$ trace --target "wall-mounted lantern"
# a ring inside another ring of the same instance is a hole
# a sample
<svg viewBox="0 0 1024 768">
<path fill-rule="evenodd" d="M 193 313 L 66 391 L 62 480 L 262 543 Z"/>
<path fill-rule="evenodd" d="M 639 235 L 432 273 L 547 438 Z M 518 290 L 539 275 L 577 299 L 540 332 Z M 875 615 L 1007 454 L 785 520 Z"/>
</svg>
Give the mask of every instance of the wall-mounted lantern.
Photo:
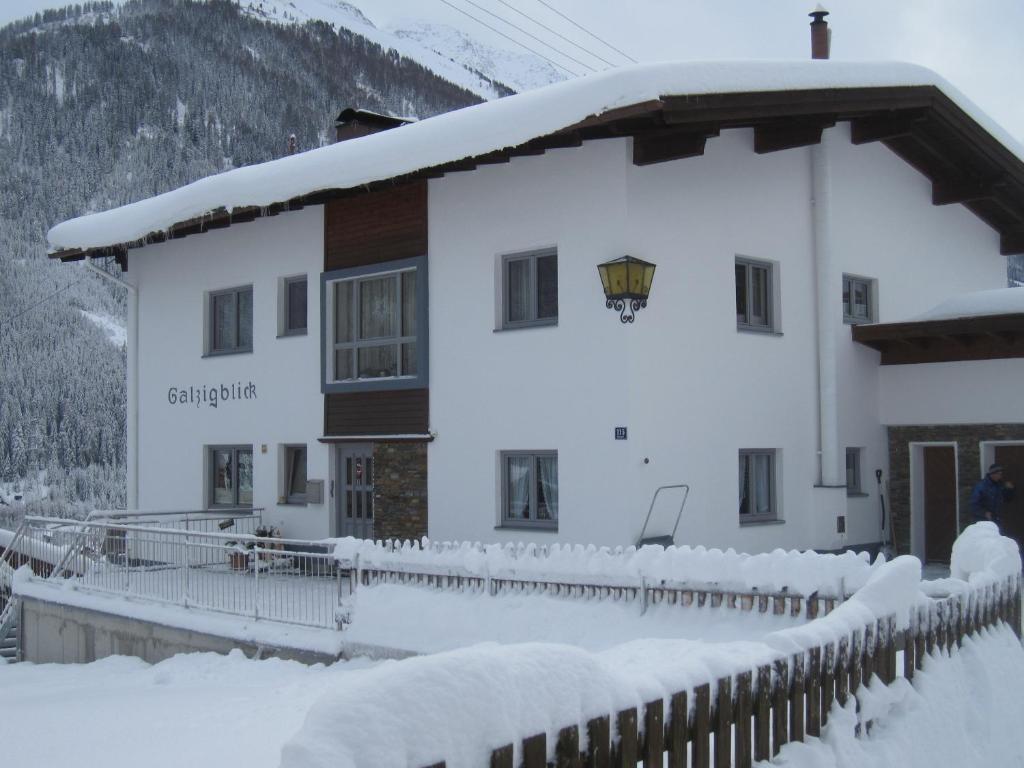
<svg viewBox="0 0 1024 768">
<path fill-rule="evenodd" d="M 646 307 L 656 265 L 630 256 L 623 257 L 597 265 L 606 298 L 606 306 L 620 312 L 621 323 L 633 323 L 636 311 Z"/>
</svg>

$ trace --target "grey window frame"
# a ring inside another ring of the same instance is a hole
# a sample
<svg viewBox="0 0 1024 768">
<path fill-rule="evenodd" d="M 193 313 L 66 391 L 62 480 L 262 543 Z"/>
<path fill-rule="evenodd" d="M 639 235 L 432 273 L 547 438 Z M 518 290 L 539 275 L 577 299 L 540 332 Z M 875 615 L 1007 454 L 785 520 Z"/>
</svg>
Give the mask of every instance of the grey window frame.
<svg viewBox="0 0 1024 768">
<path fill-rule="evenodd" d="M 744 290 L 746 294 L 747 311 L 745 320 L 737 319 L 737 330 L 774 333 L 777 324 L 776 289 L 777 269 L 773 262 L 761 260 L 740 256 L 736 256 L 734 266 L 744 266 Z M 766 305 L 766 323 L 762 324 L 750 322 L 750 302 L 752 283 L 752 269 L 761 269 L 765 271 L 767 278 Z"/>
<path fill-rule="evenodd" d="M 285 278 L 283 282 L 283 309 L 282 324 L 280 336 L 299 336 L 308 334 L 308 277 L 304 275 Z M 307 312 L 306 317 L 306 324 L 299 328 L 293 328 L 289 326 L 290 310 L 290 286 L 301 282 L 306 285 Z"/>
<path fill-rule="evenodd" d="M 842 277 L 842 295 L 850 295 L 849 305 L 843 299 L 843 317 L 844 323 L 852 325 L 863 324 L 869 324 L 875 322 L 876 309 L 875 304 L 875 281 L 872 279 L 844 273 Z M 867 317 L 859 317 L 853 313 L 854 304 L 853 300 L 855 284 L 860 284 L 864 286 L 867 292 L 868 302 Z"/>
<path fill-rule="evenodd" d="M 537 262 L 539 258 L 554 257 L 556 266 L 556 278 L 555 282 L 556 302 L 558 293 L 558 258 L 557 248 L 546 248 L 537 250 L 503 255 L 501 259 L 501 326 L 503 330 L 558 325 L 557 310 L 554 317 L 542 318 L 537 317 L 539 296 L 538 283 Z M 528 303 L 531 317 L 525 320 L 512 321 L 509 317 L 510 305 L 508 293 L 509 285 L 508 277 L 510 264 L 524 260 L 529 263 L 529 286 Z"/>
<path fill-rule="evenodd" d="M 214 497 L 216 469 L 215 454 L 219 451 L 232 451 L 232 458 L 233 466 L 238 467 L 238 453 L 250 453 L 250 460 L 253 472 L 253 486 L 252 490 L 255 498 L 255 477 L 254 446 L 250 444 L 225 445 L 220 444 L 206 446 L 206 459 L 208 472 L 206 484 L 207 509 L 228 508 L 251 508 L 255 506 L 254 501 L 244 506 L 239 501 L 239 485 L 236 478 L 233 490 L 233 503 L 229 504 L 215 503 Z"/>
<path fill-rule="evenodd" d="M 751 512 L 744 514 L 738 510 L 739 521 L 742 525 L 781 521 L 778 505 L 778 451 L 774 449 L 739 449 L 739 461 L 741 465 L 745 458 L 766 455 L 770 457 L 769 472 L 770 483 L 769 494 L 770 512 L 765 514 L 759 514 Z M 756 506 L 748 502 L 748 510 Z"/>
<path fill-rule="evenodd" d="M 856 496 L 865 495 L 863 489 L 862 458 L 863 450 L 858 447 L 846 447 L 846 490 L 847 496 Z M 851 462 L 850 464 L 851 455 L 855 459 L 853 467 L 854 473 L 854 482 L 852 485 L 849 480 L 850 476 Z"/>
<path fill-rule="evenodd" d="M 206 301 L 207 323 L 207 335 L 205 347 L 206 356 L 217 356 L 246 353 L 251 353 L 253 349 L 253 339 L 255 335 L 253 322 L 254 308 L 254 293 L 252 284 L 208 292 Z M 235 346 L 223 348 L 217 348 L 214 343 L 217 337 L 215 303 L 216 298 L 229 295 L 235 295 Z M 238 344 L 238 339 L 241 316 L 239 310 L 240 302 L 238 297 L 247 292 L 250 297 L 249 305 L 251 315 L 249 319 L 250 333 L 250 344 L 243 347 Z"/>
<path fill-rule="evenodd" d="M 537 458 L 555 458 L 557 468 L 558 450 L 505 450 L 499 452 L 500 462 L 501 490 L 500 498 L 501 504 L 499 528 L 516 528 L 558 532 L 559 518 L 552 520 L 538 520 L 536 516 L 537 508 Z M 508 459 L 512 457 L 531 457 L 531 463 L 530 502 L 529 507 L 530 519 L 526 520 L 509 517 L 508 470 Z M 559 506 L 561 502 L 561 486 L 559 482 Z"/>
<path fill-rule="evenodd" d="M 301 493 L 292 493 L 293 477 L 293 462 L 292 457 L 296 451 L 302 451 L 304 455 L 304 463 L 306 464 L 307 482 L 308 484 L 308 447 L 304 444 L 286 444 L 284 447 L 285 451 L 284 484 L 285 482 L 284 493 L 285 503 L 291 505 L 306 505 L 307 501 L 306 489 L 304 487 Z"/>
<path fill-rule="evenodd" d="M 321 385 L 323 393 L 337 393 L 376 390 L 417 389 L 428 387 L 429 378 L 429 327 L 428 264 L 426 255 L 412 258 L 336 270 L 322 274 L 320 288 L 321 346 Z M 400 344 L 406 339 L 416 342 L 417 370 L 416 375 L 344 380 L 334 380 L 334 353 L 337 347 L 334 341 L 335 319 L 334 285 L 344 281 L 378 277 L 413 270 L 416 276 L 416 337 L 395 337 L 363 344 L 367 347 Z"/>
</svg>

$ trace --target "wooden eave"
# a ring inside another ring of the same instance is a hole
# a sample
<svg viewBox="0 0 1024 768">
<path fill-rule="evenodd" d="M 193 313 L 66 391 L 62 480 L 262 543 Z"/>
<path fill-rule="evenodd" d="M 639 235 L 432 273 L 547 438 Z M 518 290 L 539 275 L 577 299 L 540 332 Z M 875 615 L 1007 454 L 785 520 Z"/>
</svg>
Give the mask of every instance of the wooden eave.
<svg viewBox="0 0 1024 768">
<path fill-rule="evenodd" d="M 548 150 L 579 146 L 585 141 L 631 136 L 634 140 L 634 163 L 642 165 L 701 155 L 707 140 L 730 128 L 753 128 L 756 152 L 771 152 L 819 143 L 823 129 L 841 122 L 850 122 L 853 143 L 881 142 L 932 181 L 934 205 L 961 203 L 1000 234 L 1002 254 L 1024 253 L 1024 162 L 934 86 L 906 86 L 671 96 L 614 109 L 528 142 L 351 188 L 320 190 L 267 206 L 217 210 L 137 240 L 95 248 L 58 251 L 50 256 L 65 261 L 97 256 L 116 257 L 123 264 L 129 249 L 182 237 L 339 198 L 474 169 L 481 165 L 507 162 L 513 157 L 542 154 Z"/>
<path fill-rule="evenodd" d="M 855 341 L 881 352 L 881 365 L 891 365 L 1017 358 L 1024 358 L 1024 313 L 1017 313 L 902 323 L 858 325 L 852 327 L 852 336 Z"/>
</svg>

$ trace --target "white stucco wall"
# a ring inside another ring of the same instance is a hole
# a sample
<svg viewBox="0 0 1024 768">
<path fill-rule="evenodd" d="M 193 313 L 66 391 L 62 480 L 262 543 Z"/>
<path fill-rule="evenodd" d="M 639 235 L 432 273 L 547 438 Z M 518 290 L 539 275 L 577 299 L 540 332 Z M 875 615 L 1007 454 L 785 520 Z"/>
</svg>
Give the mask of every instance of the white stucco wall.
<svg viewBox="0 0 1024 768">
<path fill-rule="evenodd" d="M 264 522 L 281 525 L 287 536 L 299 538 L 328 536 L 329 504 L 302 506 L 279 505 L 279 447 L 286 443 L 308 445 L 308 478 L 328 481 L 328 448 L 315 441 L 322 434 L 323 400 L 320 390 L 319 276 L 323 262 L 323 208 L 316 206 L 130 252 L 128 279 L 139 286 L 140 394 L 140 509 L 202 509 L 207 505 L 204 446 L 219 444 L 253 445 L 255 506 L 265 507 Z M 204 358 L 204 299 L 206 292 L 251 284 L 253 288 L 253 352 Z M 303 274 L 308 276 L 308 335 L 278 338 L 278 279 Z M 255 386 L 256 398 L 222 401 L 216 406 L 169 403 L 168 389 L 238 384 Z"/>
<path fill-rule="evenodd" d="M 431 426 L 439 435 L 429 448 L 430 535 L 440 538 L 631 543 L 639 532 L 652 493 L 659 484 L 688 481 L 693 487 L 678 541 L 759 551 L 781 546 L 830 548 L 880 539 L 874 468 L 888 470 L 884 421 L 880 412 L 877 354 L 852 342 L 848 325 L 839 327 L 840 447 L 862 447 L 865 496 L 845 499 L 845 493 L 816 488 L 818 427 L 814 286 L 810 220 L 810 159 L 805 149 L 756 156 L 750 131 L 729 131 L 708 142 L 705 156 L 640 168 L 632 165 L 629 139 L 594 142 L 430 182 L 431 321 Z M 995 233 L 960 206 L 932 207 L 928 181 L 881 145 L 853 146 L 845 126 L 832 156 L 835 310 L 841 316 L 841 273 L 873 277 L 879 284 L 880 320 L 896 320 L 924 310 L 953 293 L 1005 284 L 1005 267 Z M 516 449 L 558 449 L 561 522 L 557 533 L 499 529 L 499 451 Z M 557 245 L 559 260 L 559 326 L 496 332 L 496 285 L 500 255 Z M 735 256 L 774 261 L 781 299 L 781 335 L 742 333 L 735 328 Z M 740 448 L 772 448 L 778 451 L 782 525 L 739 526 L 737 508 L 737 462 Z M 658 264 L 649 306 L 627 327 L 604 304 L 595 265 L 626 253 Z M 835 533 L 835 514 L 847 512 L 847 536 Z M 612 439 L 616 425 L 630 428 L 627 442 Z M 460 286 L 450 300 L 443 298 L 449 286 Z"/>
</svg>

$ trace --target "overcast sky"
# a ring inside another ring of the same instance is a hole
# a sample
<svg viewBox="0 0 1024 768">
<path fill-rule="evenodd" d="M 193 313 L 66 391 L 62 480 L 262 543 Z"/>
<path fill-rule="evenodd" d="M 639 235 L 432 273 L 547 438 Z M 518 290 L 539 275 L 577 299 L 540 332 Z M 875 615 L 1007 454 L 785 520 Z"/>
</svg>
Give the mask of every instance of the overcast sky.
<svg viewBox="0 0 1024 768">
<path fill-rule="evenodd" d="M 1024 73 L 1024 2 L 1013 0 L 832 0 L 826 4 L 833 33 L 832 58 L 846 60 L 898 60 L 919 63 L 936 70 L 1018 138 L 1024 142 L 1024 102 L 1020 80 Z M 807 0 L 543 0 L 640 61 L 675 59 L 801 59 L 809 57 L 808 13 L 815 3 Z M 439 0 L 350 0 L 379 27 L 399 26 L 405 20 L 426 18 L 455 26 L 496 45 L 513 46 Z M 510 5 L 614 61 L 624 61 L 535 0 L 471 0 L 526 27 L 530 22 L 509 9 Z M 61 3 L 50 0 L 0 0 L 0 24 Z M 465 0 L 448 0 L 480 17 L 496 23 Z M 533 26 L 529 29 L 568 50 L 568 45 Z"/>
</svg>

